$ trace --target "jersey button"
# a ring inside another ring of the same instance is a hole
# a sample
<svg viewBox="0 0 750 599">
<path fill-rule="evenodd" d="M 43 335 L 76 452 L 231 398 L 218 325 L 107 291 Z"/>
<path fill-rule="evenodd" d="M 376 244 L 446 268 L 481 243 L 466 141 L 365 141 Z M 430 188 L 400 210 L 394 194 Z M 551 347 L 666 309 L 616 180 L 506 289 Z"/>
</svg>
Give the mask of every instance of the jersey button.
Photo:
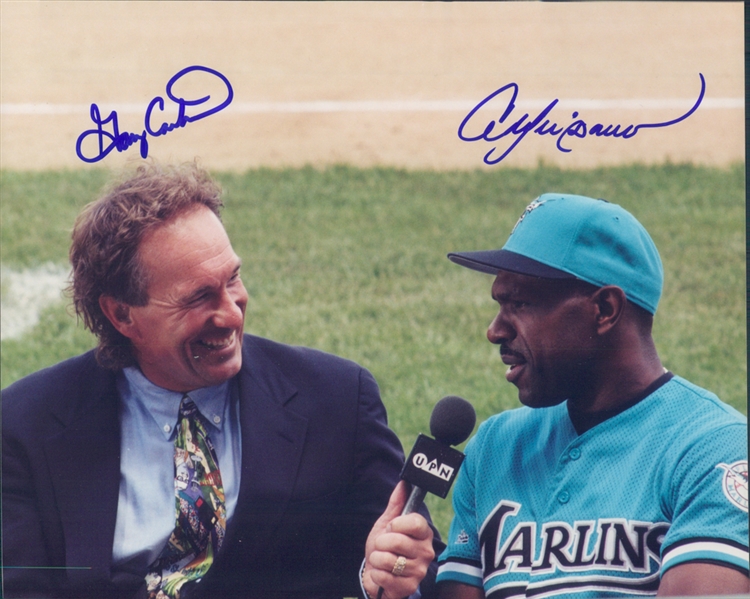
<svg viewBox="0 0 750 599">
<path fill-rule="evenodd" d="M 565 504 L 569 501 L 570 497 L 569 493 L 565 491 L 563 491 L 558 495 L 558 499 L 559 503 L 564 504 Z"/>
<path fill-rule="evenodd" d="M 570 459 L 575 460 L 579 459 L 581 455 L 581 450 L 577 447 L 575 447 L 570 450 L 569 455 Z"/>
</svg>

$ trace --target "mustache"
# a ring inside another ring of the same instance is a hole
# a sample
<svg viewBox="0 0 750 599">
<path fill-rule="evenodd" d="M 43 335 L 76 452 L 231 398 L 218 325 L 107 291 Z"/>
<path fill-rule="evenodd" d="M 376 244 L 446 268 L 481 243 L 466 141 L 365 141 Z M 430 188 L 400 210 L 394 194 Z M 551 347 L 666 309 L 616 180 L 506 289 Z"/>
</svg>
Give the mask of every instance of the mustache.
<svg viewBox="0 0 750 599">
<path fill-rule="evenodd" d="M 525 355 L 522 353 L 512 349 L 506 344 L 501 344 L 499 352 L 501 357 L 512 357 L 520 359 L 526 361 Z"/>
</svg>

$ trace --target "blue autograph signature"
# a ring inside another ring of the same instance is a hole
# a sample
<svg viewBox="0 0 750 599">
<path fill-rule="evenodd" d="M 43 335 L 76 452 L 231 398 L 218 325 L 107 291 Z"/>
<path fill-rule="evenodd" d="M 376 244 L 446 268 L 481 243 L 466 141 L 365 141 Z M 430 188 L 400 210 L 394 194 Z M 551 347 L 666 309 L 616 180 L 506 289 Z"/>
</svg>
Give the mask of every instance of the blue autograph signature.
<svg viewBox="0 0 750 599">
<path fill-rule="evenodd" d="M 143 133 L 120 132 L 117 113 L 113 111 L 103 120 L 97 104 L 91 103 L 90 116 L 96 127 L 85 131 L 79 136 L 76 145 L 76 152 L 79 158 L 88 163 L 93 163 L 103 159 L 113 150 L 123 152 L 135 143 L 140 142 L 140 156 L 145 159 L 148 155 L 148 135 L 154 137 L 163 136 L 175 129 L 184 127 L 189 123 L 205 118 L 227 107 L 233 99 L 233 89 L 227 78 L 216 70 L 196 65 L 181 70 L 170 79 L 166 87 L 166 96 L 178 105 L 178 116 L 174 123 L 163 122 L 155 128 L 152 124 L 152 112 L 158 107 L 159 111 L 164 112 L 165 100 L 159 96 L 152 99 L 145 112 Z M 211 99 L 210 95 L 191 100 L 175 96 L 172 91 L 172 86 L 184 76 L 195 71 L 201 71 L 218 77 L 226 87 L 226 97 L 218 104 L 192 115 L 186 114 L 186 108 L 204 104 Z M 82 150 L 83 142 L 90 136 L 95 136 L 98 147 L 98 154 L 91 156 L 85 155 Z M 111 131 L 105 130 L 104 126 L 111 124 Z M 105 145 L 106 140 L 109 144 Z"/>
<path fill-rule="evenodd" d="M 515 108 L 515 103 L 519 89 L 517 83 L 510 83 L 493 92 L 474 107 L 465 117 L 458 128 L 458 137 L 463 141 L 469 142 L 482 141 L 493 143 L 509 135 L 515 136 L 511 144 L 498 156 L 492 156 L 499 149 L 496 144 L 485 154 L 483 161 L 489 165 L 497 164 L 505 158 L 520 142 L 527 134 L 532 132 L 541 136 L 548 135 L 557 137 L 556 148 L 562 152 L 572 152 L 571 148 L 562 145 L 566 137 L 586 138 L 586 136 L 609 137 L 628 139 L 634 137 L 640 129 L 667 127 L 685 120 L 697 110 L 704 98 L 706 85 L 703 75 L 699 73 L 701 84 L 701 89 L 697 100 L 690 110 L 678 118 L 666 122 L 629 125 L 623 128 L 620 124 L 606 126 L 599 123 L 589 127 L 583 119 L 578 119 L 579 111 L 572 112 L 573 123 L 565 127 L 552 123 L 546 117 L 558 103 L 559 99 L 552 100 L 536 117 L 530 119 L 528 112 L 500 132 L 492 135 L 497 124 L 505 124 Z M 506 108 L 498 120 L 489 121 L 480 135 L 469 135 L 465 132 L 475 114 L 488 103 L 508 90 L 512 90 L 512 94 Z"/>
</svg>

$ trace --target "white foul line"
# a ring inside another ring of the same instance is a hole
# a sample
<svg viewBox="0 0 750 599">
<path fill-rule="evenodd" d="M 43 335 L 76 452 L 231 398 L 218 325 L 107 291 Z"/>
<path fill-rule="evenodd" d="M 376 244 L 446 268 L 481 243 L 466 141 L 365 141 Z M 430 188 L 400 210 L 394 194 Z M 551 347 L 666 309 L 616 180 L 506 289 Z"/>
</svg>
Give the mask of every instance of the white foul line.
<svg viewBox="0 0 750 599">
<path fill-rule="evenodd" d="M 468 112 L 477 105 L 479 101 L 465 100 L 364 100 L 356 101 L 245 102 L 233 102 L 224 112 L 237 114 L 278 113 L 413 112 Z M 602 100 L 580 99 L 559 99 L 556 108 L 575 110 L 637 110 L 688 109 L 694 105 L 696 99 L 664 98 L 660 99 L 616 99 Z M 25 103 L 2 103 L 0 107 L 0 115 L 89 115 L 91 104 Z M 97 103 L 103 117 L 114 110 L 119 114 L 144 114 L 148 104 L 129 103 Z M 744 109 L 744 98 L 705 98 L 698 109 Z M 529 99 L 515 102 L 517 109 L 526 110 L 544 109 L 553 100 Z"/>
</svg>

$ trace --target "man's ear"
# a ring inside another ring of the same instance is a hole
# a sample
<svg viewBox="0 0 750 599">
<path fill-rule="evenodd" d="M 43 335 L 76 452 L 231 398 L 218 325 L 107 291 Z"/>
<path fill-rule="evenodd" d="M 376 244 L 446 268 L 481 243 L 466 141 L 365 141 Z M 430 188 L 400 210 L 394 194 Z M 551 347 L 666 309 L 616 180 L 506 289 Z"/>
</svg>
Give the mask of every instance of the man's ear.
<svg viewBox="0 0 750 599">
<path fill-rule="evenodd" d="M 133 323 L 130 312 L 130 306 L 117 300 L 111 296 L 104 295 L 99 296 L 99 304 L 102 311 L 107 318 L 115 328 L 119 332 L 126 337 L 133 338 Z"/>
<path fill-rule="evenodd" d="M 596 322 L 598 334 L 602 335 L 608 332 L 618 323 L 624 312 L 627 300 L 624 291 L 620 288 L 616 286 L 605 286 L 600 288 L 591 296 L 596 306 Z"/>
</svg>

